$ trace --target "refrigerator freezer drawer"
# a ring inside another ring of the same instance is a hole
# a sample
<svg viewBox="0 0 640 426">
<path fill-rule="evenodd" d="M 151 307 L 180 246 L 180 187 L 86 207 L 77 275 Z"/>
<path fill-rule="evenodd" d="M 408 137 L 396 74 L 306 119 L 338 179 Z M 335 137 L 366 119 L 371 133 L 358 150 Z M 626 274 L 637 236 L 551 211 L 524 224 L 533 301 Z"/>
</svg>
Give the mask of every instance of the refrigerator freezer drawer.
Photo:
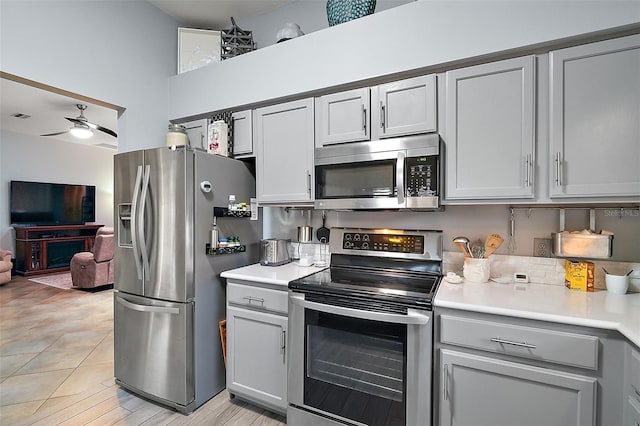
<svg viewBox="0 0 640 426">
<path fill-rule="evenodd" d="M 128 387 L 142 391 L 145 395 L 172 402 L 179 406 L 186 406 L 194 401 L 193 338 L 193 322 L 194 304 L 166 302 L 117 292 L 114 295 L 114 329 L 115 375 L 117 379 Z"/>
</svg>

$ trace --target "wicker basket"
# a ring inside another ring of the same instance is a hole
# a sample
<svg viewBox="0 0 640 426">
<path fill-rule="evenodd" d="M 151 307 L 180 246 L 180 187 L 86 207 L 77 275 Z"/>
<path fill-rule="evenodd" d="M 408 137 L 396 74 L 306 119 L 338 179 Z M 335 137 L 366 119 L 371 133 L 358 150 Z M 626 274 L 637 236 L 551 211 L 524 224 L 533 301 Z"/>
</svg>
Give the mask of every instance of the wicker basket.
<svg viewBox="0 0 640 426">
<path fill-rule="evenodd" d="M 327 6 L 326 4 L 328 22 L 329 26 L 333 26 L 342 23 L 368 15 L 374 12 L 376 5 L 376 0 L 327 0 Z"/>
</svg>

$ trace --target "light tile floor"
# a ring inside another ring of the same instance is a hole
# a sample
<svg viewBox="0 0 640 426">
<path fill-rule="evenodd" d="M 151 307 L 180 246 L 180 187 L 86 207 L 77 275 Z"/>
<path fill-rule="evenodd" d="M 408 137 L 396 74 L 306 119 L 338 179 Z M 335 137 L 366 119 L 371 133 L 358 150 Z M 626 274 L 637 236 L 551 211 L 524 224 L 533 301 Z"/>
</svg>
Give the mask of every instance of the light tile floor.
<svg viewBox="0 0 640 426">
<path fill-rule="evenodd" d="M 265 425 L 284 425 L 284 418 L 236 399 L 230 401 L 227 391 L 222 392 L 188 417 L 143 399 L 115 385 L 113 374 L 113 290 L 91 292 L 73 289 L 64 290 L 32 282 L 23 277 L 14 277 L 11 282 L 0 286 L 0 425 L 107 424 L 134 425 L 150 424 Z"/>
</svg>

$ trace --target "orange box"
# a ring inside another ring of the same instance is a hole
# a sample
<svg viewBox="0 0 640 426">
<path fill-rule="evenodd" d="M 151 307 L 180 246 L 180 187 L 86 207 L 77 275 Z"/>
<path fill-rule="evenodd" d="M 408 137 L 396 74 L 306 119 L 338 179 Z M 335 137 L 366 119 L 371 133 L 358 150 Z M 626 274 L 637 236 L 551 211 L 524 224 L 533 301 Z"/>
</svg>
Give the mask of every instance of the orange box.
<svg viewBox="0 0 640 426">
<path fill-rule="evenodd" d="M 595 267 L 594 262 L 565 260 L 565 286 L 570 289 L 575 290 L 593 292 L 594 290 Z"/>
</svg>

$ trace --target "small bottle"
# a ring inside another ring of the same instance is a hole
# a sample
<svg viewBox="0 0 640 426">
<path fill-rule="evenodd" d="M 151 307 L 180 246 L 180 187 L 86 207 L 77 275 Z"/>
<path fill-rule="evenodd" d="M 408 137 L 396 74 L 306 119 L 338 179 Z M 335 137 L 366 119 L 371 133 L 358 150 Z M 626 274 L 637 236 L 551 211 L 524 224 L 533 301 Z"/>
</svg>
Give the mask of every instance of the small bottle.
<svg viewBox="0 0 640 426">
<path fill-rule="evenodd" d="M 215 218 L 214 219 L 213 226 L 211 230 L 210 231 L 210 245 L 211 249 L 214 249 L 218 247 L 218 243 L 219 233 L 216 223 Z"/>
<path fill-rule="evenodd" d="M 235 205 L 236 201 L 235 195 L 229 195 L 228 208 L 229 210 L 233 210 L 235 209 Z"/>
</svg>

